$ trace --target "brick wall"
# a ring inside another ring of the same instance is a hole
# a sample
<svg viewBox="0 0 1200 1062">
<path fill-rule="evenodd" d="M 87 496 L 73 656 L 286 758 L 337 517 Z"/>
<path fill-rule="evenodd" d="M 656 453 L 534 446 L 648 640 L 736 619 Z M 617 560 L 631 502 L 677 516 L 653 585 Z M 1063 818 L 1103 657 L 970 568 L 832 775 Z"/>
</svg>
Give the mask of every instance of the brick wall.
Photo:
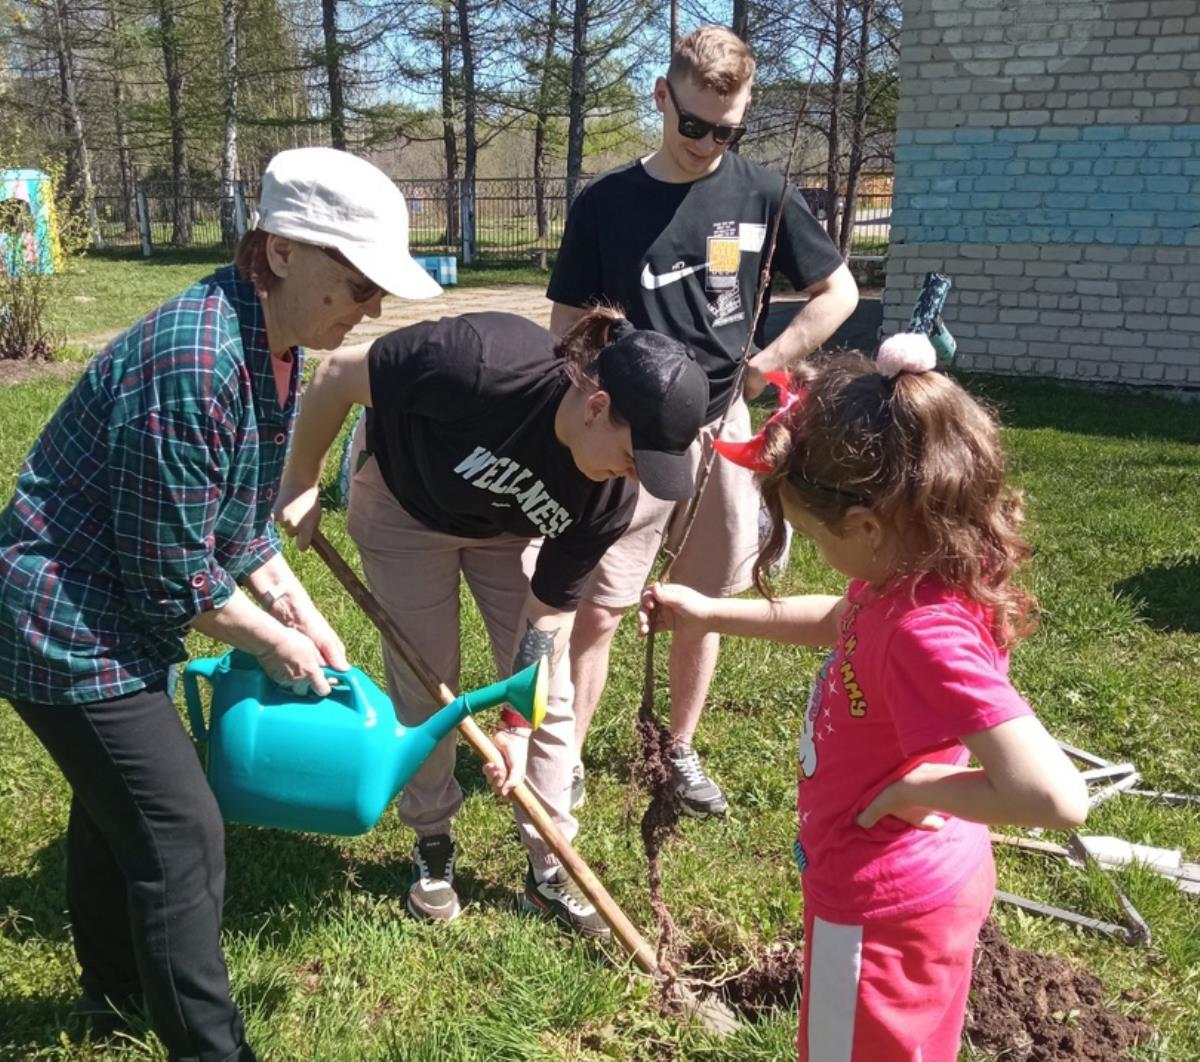
<svg viewBox="0 0 1200 1062">
<path fill-rule="evenodd" d="M 1200 0 L 905 0 L 901 58 L 901 97 L 898 118 L 895 195 L 885 299 L 885 332 L 904 327 L 926 271 L 943 270 L 955 281 L 945 313 L 965 369 L 1200 388 Z"/>
</svg>

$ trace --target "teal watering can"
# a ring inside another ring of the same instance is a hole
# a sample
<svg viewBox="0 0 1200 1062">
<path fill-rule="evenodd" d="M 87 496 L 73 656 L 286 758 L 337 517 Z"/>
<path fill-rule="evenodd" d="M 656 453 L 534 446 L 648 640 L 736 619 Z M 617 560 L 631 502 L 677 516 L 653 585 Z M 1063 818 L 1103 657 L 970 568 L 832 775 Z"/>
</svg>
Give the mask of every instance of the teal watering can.
<svg viewBox="0 0 1200 1062">
<path fill-rule="evenodd" d="M 328 697 L 302 696 L 272 682 L 252 655 L 236 649 L 221 657 L 191 660 L 183 672 L 185 699 L 195 738 L 208 746 L 207 778 L 226 820 L 307 832 L 355 836 L 368 830 L 441 740 L 469 715 L 508 701 L 536 728 L 545 715 L 548 678 L 544 660 L 507 679 L 457 697 L 420 725 L 407 727 L 397 720 L 390 699 L 357 667 L 345 672 L 325 671 L 334 687 Z M 211 723 L 206 727 L 199 686 L 201 676 L 211 685 Z"/>
</svg>

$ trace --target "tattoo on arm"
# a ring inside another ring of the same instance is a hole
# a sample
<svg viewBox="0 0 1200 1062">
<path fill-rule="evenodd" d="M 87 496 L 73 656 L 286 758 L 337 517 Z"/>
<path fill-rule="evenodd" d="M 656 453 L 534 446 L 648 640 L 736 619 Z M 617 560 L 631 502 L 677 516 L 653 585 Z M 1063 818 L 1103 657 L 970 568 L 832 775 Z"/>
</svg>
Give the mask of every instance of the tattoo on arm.
<svg viewBox="0 0 1200 1062">
<path fill-rule="evenodd" d="M 537 629 L 531 621 L 527 621 L 526 630 L 520 641 L 513 665 L 513 673 L 518 672 L 536 663 L 540 657 L 546 657 L 548 666 L 553 667 L 555 644 L 558 629 L 544 630 Z"/>
</svg>

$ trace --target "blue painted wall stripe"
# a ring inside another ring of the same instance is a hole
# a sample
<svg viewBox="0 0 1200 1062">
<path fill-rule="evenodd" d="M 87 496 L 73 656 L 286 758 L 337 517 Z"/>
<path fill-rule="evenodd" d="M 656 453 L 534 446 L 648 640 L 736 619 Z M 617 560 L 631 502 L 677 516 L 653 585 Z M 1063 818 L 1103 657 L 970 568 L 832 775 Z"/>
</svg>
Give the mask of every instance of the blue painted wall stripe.
<svg viewBox="0 0 1200 1062">
<path fill-rule="evenodd" d="M 1193 178 L 1200 176 L 1200 125 L 1109 126 L 899 131 L 896 139 L 897 192 L 892 219 L 892 238 L 909 242 L 967 242 L 1108 243 L 1121 245 L 1200 246 L 1200 193 Z"/>
</svg>

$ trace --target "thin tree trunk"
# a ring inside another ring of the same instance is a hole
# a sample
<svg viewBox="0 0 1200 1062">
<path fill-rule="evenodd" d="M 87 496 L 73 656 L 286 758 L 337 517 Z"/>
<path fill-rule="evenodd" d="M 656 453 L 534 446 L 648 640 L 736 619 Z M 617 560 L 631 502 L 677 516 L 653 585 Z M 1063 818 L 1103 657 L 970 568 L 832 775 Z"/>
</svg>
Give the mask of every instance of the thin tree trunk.
<svg viewBox="0 0 1200 1062">
<path fill-rule="evenodd" d="M 446 183 L 445 207 L 446 211 L 445 242 L 451 247 L 457 246 L 459 239 L 459 211 L 457 189 L 459 162 L 457 139 L 454 123 L 453 55 L 454 37 L 449 0 L 444 1 L 441 11 L 441 114 Z"/>
<path fill-rule="evenodd" d="M 848 0 L 835 0 L 834 8 L 832 60 L 829 95 L 829 114 L 827 131 L 828 151 L 826 182 L 826 228 L 832 240 L 837 241 L 837 201 L 840 170 L 840 124 L 845 72 L 845 58 L 848 14 L 847 10 Z"/>
<path fill-rule="evenodd" d="M 341 66 L 341 58 L 337 37 L 337 25 L 336 16 L 337 0 L 322 0 L 322 11 L 326 69 L 329 98 L 329 118 L 331 143 L 334 148 L 345 150 L 347 146 L 343 88 Z"/>
<path fill-rule="evenodd" d="M 873 0 L 859 0 L 860 23 L 854 62 L 857 81 L 854 99 L 846 182 L 845 206 L 841 218 L 838 241 L 838 247 L 844 259 L 849 256 L 857 206 L 857 187 L 864 159 L 868 82 L 868 59 L 870 44 L 870 30 L 875 13 Z"/>
<path fill-rule="evenodd" d="M 184 77 L 177 45 L 175 15 L 171 6 L 172 0 L 160 0 L 159 11 L 162 46 L 167 87 L 171 136 L 173 189 L 172 214 L 172 247 L 186 247 L 191 243 L 192 225 L 190 211 L 189 177 L 184 104 Z"/>
<path fill-rule="evenodd" d="M 110 0 L 107 12 L 107 26 L 111 47 L 110 56 L 113 62 L 112 79 L 114 115 L 114 129 L 117 146 L 119 175 L 124 216 L 124 227 L 127 235 L 137 234 L 138 229 L 136 211 L 136 179 L 129 145 L 123 72 L 125 64 L 124 49 L 115 3 Z"/>
<path fill-rule="evenodd" d="M 68 33 L 68 12 L 66 0 L 55 0 L 52 8 L 56 38 L 55 42 L 60 88 L 60 100 L 64 133 L 69 145 L 65 174 L 73 208 L 78 212 L 88 209 L 91 203 L 92 183 L 89 158 L 81 111 L 79 106 L 73 56 Z"/>
<path fill-rule="evenodd" d="M 745 42 L 749 43 L 748 6 L 748 0 L 733 0 L 731 26 L 732 31 Z"/>
<path fill-rule="evenodd" d="M 745 42 L 749 44 L 749 7 L 748 0 L 733 0 L 731 26 L 732 31 Z M 740 144 L 735 144 L 730 150 L 736 153 L 740 150 Z"/>
<path fill-rule="evenodd" d="M 222 0 L 223 46 L 223 74 L 225 94 L 225 117 L 221 175 L 221 224 L 222 238 L 226 247 L 232 249 L 238 240 L 235 193 L 238 176 L 237 138 L 238 134 L 237 116 L 238 96 L 237 0 Z"/>
<path fill-rule="evenodd" d="M 538 240 L 545 241 L 549 234 L 549 222 L 546 198 L 545 146 L 549 106 L 551 94 L 549 83 L 555 50 L 558 14 L 558 0 L 549 0 L 547 31 L 543 56 L 543 63 L 536 116 L 533 163 L 534 189 Z"/>
<path fill-rule="evenodd" d="M 462 188 L 463 196 L 468 206 L 464 216 L 463 242 L 469 249 L 467 259 L 473 258 L 476 244 L 475 209 L 476 176 L 478 147 L 477 126 L 477 101 L 475 80 L 474 52 L 471 31 L 469 0 L 456 0 L 459 36 L 459 43 L 462 60 L 464 127 L 464 156 Z"/>
<path fill-rule="evenodd" d="M 669 38 L 670 56 L 673 56 L 679 38 L 678 33 L 678 0 L 670 0 L 669 15 Z"/>
<path fill-rule="evenodd" d="M 568 210 L 573 205 L 581 175 L 585 134 L 585 118 L 587 67 L 586 45 L 589 10 L 589 0 L 574 0 L 572 31 L 572 52 L 566 185 L 566 198 Z"/>
</svg>

